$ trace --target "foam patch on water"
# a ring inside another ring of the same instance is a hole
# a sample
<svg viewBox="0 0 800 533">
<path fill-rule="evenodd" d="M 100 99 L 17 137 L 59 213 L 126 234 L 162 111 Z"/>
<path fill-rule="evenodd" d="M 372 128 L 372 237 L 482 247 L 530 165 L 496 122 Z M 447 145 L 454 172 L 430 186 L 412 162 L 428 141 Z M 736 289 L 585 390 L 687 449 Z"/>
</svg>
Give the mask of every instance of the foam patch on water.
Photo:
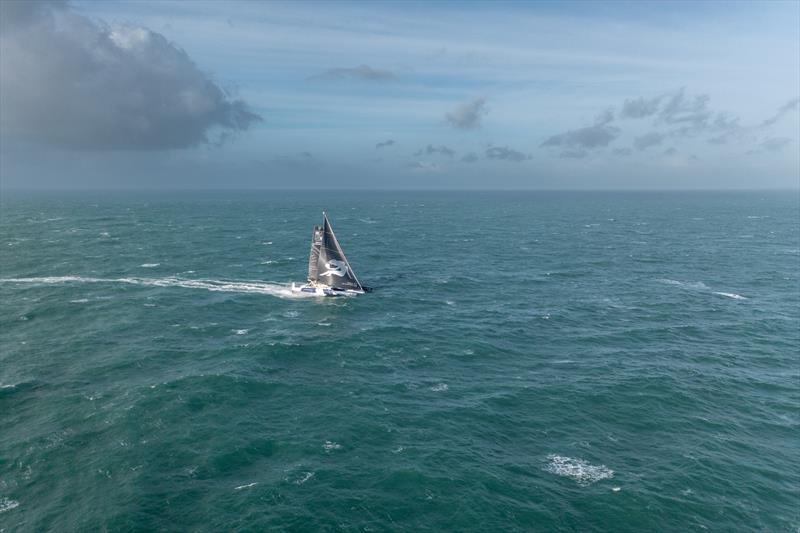
<svg viewBox="0 0 800 533">
<path fill-rule="evenodd" d="M 0 498 L 0 513 L 2 513 L 13 509 L 19 506 L 19 502 L 12 500 L 8 498 Z"/>
<path fill-rule="evenodd" d="M 233 330 L 236 335 L 244 335 L 248 333 L 250 331 L 247 329 L 235 329 L 237 330 Z"/>
<path fill-rule="evenodd" d="M 241 490 L 250 488 L 254 486 L 258 485 L 258 482 L 254 482 L 245 485 L 241 485 L 234 488 L 234 490 Z"/>
<path fill-rule="evenodd" d="M 549 462 L 545 467 L 545 471 L 561 476 L 568 477 L 574 480 L 579 486 L 587 486 L 604 479 L 609 479 L 613 477 L 614 471 L 603 465 L 593 465 L 583 460 L 552 454 L 547 457 Z"/>
<path fill-rule="evenodd" d="M 686 289 L 705 290 L 710 288 L 701 281 L 694 282 L 690 282 L 668 279 L 660 279 L 656 281 L 666 284 L 673 285 L 681 287 Z"/>
<path fill-rule="evenodd" d="M 739 300 L 744 300 L 748 298 L 746 297 L 735 293 L 719 292 L 713 292 L 713 294 Z"/>
<path fill-rule="evenodd" d="M 343 447 L 339 444 L 335 442 L 330 441 L 326 441 L 323 445 L 323 449 L 327 452 L 329 452 L 333 450 L 337 450 L 342 448 Z"/>
<path fill-rule="evenodd" d="M 140 265 L 140 267 L 145 268 L 154 268 L 160 266 L 160 263 L 144 263 Z"/>
<path fill-rule="evenodd" d="M 216 292 L 259 294 L 274 296 L 282 298 L 305 298 L 314 297 L 313 293 L 294 293 L 289 286 L 280 284 L 256 281 L 237 281 L 198 279 L 196 280 L 173 277 L 159 278 L 144 278 L 136 277 L 114 278 L 100 278 L 76 276 L 55 276 L 51 277 L 11 278 L 0 279 L 0 283 L 28 284 L 41 285 L 76 283 L 92 283 L 125 284 L 154 287 L 198 289 Z"/>
<path fill-rule="evenodd" d="M 446 383 L 440 383 L 436 385 L 431 387 L 430 386 L 430 390 L 434 392 L 442 392 L 447 391 L 449 387 Z"/>
</svg>

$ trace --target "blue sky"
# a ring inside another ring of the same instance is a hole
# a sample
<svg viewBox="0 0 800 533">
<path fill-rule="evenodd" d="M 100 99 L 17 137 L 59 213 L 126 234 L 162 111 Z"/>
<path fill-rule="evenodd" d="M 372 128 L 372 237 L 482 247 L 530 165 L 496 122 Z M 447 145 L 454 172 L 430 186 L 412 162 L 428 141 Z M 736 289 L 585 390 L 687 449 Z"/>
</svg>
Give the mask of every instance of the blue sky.
<svg viewBox="0 0 800 533">
<path fill-rule="evenodd" d="M 113 101 L 121 114 L 101 119 L 136 123 L 142 114 L 159 127 L 145 141 L 96 142 L 97 127 L 73 144 L 68 132 L 54 139 L 51 115 L 28 118 L 20 110 L 0 126 L 3 135 L 0 185 L 14 187 L 217 187 L 490 188 L 529 189 L 797 188 L 799 179 L 800 2 L 611 2 L 536 3 L 510 2 L 284 2 L 110 2 L 76 1 L 60 9 L 53 31 L 109 35 L 111 44 L 98 51 L 79 37 L 82 63 L 147 40 L 147 54 L 166 53 L 162 71 L 173 66 L 187 77 L 169 79 L 142 111 L 118 82 L 96 83 L 98 66 L 52 79 L 53 64 L 38 79 L 38 85 L 84 87 L 86 75 L 100 94 L 75 92 L 79 105 L 61 97 L 64 105 L 84 109 L 84 101 Z M 218 106 L 198 120 L 192 115 L 174 124 L 161 92 L 207 82 L 222 90 L 222 96 L 199 91 Z M 45 48 L 19 30 L 5 30 L 2 43 L 11 60 L 2 64 L 5 78 L 31 64 L 31 51 Z M 59 118 L 58 126 L 74 120 L 78 131 L 100 111 L 87 110 Z M 0 90 L 0 103 L 7 112 L 17 92 L 30 93 L 21 84 Z M 145 69 L 146 86 L 160 86 L 157 69 Z M 15 63 L 11 51 L 28 59 Z M 73 57 L 65 53 L 62 62 L 70 65 Z M 29 123 L 51 132 L 45 136 Z M 185 61 L 174 50 L 185 50 Z"/>
</svg>

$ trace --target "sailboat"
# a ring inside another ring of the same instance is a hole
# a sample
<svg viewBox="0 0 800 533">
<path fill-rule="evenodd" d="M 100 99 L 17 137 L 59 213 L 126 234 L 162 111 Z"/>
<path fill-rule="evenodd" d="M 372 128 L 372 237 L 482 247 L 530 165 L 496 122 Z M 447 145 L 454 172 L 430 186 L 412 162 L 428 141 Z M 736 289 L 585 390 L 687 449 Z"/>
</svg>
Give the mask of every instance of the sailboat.
<svg viewBox="0 0 800 533">
<path fill-rule="evenodd" d="M 323 211 L 323 226 L 314 226 L 308 266 L 308 280 L 306 284 L 300 285 L 292 284 L 292 291 L 313 294 L 321 296 L 345 296 L 363 294 L 372 290 L 361 284 L 352 269 L 342 249 L 337 240 L 327 216 Z"/>
</svg>

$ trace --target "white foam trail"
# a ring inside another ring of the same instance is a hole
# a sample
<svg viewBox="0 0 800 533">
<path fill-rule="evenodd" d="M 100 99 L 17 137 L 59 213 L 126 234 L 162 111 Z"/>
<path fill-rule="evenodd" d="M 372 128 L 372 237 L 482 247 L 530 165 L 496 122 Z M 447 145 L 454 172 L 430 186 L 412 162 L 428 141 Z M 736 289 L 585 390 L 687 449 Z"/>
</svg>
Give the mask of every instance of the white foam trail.
<svg viewBox="0 0 800 533">
<path fill-rule="evenodd" d="M 41 285 L 75 283 L 114 283 L 137 285 L 142 286 L 199 289 L 218 292 L 261 294 L 285 298 L 303 298 L 314 297 L 313 294 L 292 292 L 289 286 L 280 284 L 256 281 L 235 281 L 199 279 L 195 280 L 172 277 L 162 278 L 142 278 L 136 277 L 114 278 L 101 278 L 74 276 L 56 276 L 52 277 L 11 278 L 0 279 L 0 283 L 37 284 Z"/>
<path fill-rule="evenodd" d="M 152 268 L 160 266 L 160 263 L 143 263 L 145 264 L 141 264 L 140 267 L 145 268 Z"/>
<path fill-rule="evenodd" d="M 724 296 L 730 298 L 740 300 L 744 300 L 748 298 L 746 297 L 735 293 L 719 292 L 713 292 L 713 294 Z"/>
<path fill-rule="evenodd" d="M 561 476 L 572 478 L 579 486 L 587 486 L 603 479 L 608 479 L 613 477 L 614 471 L 603 465 L 593 465 L 583 460 L 552 454 L 548 456 L 549 463 L 545 468 L 546 471 Z"/>
<path fill-rule="evenodd" d="M 254 482 L 252 483 L 238 486 L 233 489 L 236 490 L 240 490 L 250 488 L 257 485 L 258 483 L 259 482 Z"/>
</svg>

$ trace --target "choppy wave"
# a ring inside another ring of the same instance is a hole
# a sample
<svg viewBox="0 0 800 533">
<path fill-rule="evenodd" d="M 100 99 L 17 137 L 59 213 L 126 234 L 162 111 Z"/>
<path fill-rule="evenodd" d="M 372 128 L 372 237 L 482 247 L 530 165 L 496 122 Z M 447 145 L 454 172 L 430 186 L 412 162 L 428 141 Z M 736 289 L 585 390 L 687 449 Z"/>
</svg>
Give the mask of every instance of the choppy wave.
<svg viewBox="0 0 800 533">
<path fill-rule="evenodd" d="M 54 276 L 52 277 L 11 278 L 0 279 L 0 283 L 44 285 L 76 283 L 91 283 L 124 284 L 155 287 L 201 289 L 210 291 L 269 295 L 284 298 L 302 298 L 313 297 L 313 295 L 292 292 L 291 287 L 283 284 L 254 281 L 237 281 L 200 279 L 194 280 L 174 277 L 158 278 L 127 277 L 121 278 L 100 278 L 76 276 Z"/>
<path fill-rule="evenodd" d="M 747 297 L 734 293 L 722 292 L 718 292 L 716 291 L 712 294 L 723 296 L 730 298 L 739 300 L 743 300 L 747 299 Z"/>
<path fill-rule="evenodd" d="M 587 486 L 604 479 L 611 479 L 615 472 L 604 465 L 593 465 L 584 460 L 561 456 L 556 454 L 552 454 L 547 457 L 549 462 L 545 467 L 546 471 L 557 475 L 572 478 L 579 486 Z"/>
<path fill-rule="evenodd" d="M 687 289 L 702 290 L 706 290 L 710 288 L 707 285 L 701 281 L 691 282 L 685 281 L 681 281 L 669 279 L 660 279 L 656 281 L 658 281 L 665 284 L 672 285 Z"/>
</svg>

